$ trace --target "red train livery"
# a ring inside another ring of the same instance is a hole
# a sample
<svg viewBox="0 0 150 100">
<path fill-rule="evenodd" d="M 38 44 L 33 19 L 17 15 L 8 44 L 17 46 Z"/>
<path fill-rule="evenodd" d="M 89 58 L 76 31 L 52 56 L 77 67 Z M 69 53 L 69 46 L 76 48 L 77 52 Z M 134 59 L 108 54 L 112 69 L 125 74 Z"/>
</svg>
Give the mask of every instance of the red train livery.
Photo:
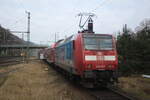
<svg viewBox="0 0 150 100">
<path fill-rule="evenodd" d="M 98 85 L 100 84 L 107 85 L 107 83 L 113 83 L 116 79 L 116 73 L 118 65 L 117 53 L 116 51 L 115 40 L 112 35 L 103 34 L 85 33 L 80 33 L 76 35 L 73 35 L 63 40 L 61 40 L 57 42 L 48 49 L 46 51 L 46 58 L 49 63 L 52 63 L 58 66 L 62 69 L 68 73 L 73 77 L 75 77 L 83 80 L 86 82 L 93 83 L 91 84 Z"/>
<path fill-rule="evenodd" d="M 111 84 L 117 81 L 117 76 L 118 62 L 116 49 L 116 45 L 114 37 L 112 35 L 104 34 L 95 34 L 90 26 L 89 25 L 89 29 L 78 33 L 79 34 L 74 35 L 62 40 L 60 40 L 52 45 L 49 49 L 47 49 L 45 53 L 46 53 L 47 57 L 46 59 L 49 63 L 54 64 L 60 69 L 64 71 L 67 75 L 73 79 L 78 80 L 83 83 L 88 84 L 95 86 L 104 85 L 106 86 L 107 84 L 111 83 Z"/>
</svg>

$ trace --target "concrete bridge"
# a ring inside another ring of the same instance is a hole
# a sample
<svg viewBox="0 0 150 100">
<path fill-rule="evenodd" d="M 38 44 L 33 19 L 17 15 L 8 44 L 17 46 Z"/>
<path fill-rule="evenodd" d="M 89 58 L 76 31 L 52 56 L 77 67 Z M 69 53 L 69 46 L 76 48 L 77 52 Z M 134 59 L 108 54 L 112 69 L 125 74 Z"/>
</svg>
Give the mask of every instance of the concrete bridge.
<svg viewBox="0 0 150 100">
<path fill-rule="evenodd" d="M 39 50 L 42 49 L 49 47 L 45 45 L 31 45 L 31 43 L 28 47 L 28 45 L 0 45 L 0 57 L 3 56 L 19 56 L 23 53 L 25 53 L 29 52 L 29 55 L 35 57 L 39 56 L 38 55 Z"/>
</svg>

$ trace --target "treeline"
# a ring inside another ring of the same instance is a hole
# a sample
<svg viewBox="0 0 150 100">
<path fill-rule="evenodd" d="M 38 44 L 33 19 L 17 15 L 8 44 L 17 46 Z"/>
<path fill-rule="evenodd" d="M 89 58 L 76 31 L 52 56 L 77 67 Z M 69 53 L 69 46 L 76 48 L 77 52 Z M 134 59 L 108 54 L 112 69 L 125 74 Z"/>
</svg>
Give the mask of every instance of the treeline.
<svg viewBox="0 0 150 100">
<path fill-rule="evenodd" d="M 119 62 L 119 71 L 120 71 L 122 75 L 140 74 L 150 74 L 150 20 L 147 19 L 147 20 L 142 21 L 138 27 L 136 28 L 136 32 L 134 32 L 126 27 L 128 26 L 126 25 L 125 25 L 122 32 L 120 32 L 117 38 L 117 46 Z"/>
</svg>

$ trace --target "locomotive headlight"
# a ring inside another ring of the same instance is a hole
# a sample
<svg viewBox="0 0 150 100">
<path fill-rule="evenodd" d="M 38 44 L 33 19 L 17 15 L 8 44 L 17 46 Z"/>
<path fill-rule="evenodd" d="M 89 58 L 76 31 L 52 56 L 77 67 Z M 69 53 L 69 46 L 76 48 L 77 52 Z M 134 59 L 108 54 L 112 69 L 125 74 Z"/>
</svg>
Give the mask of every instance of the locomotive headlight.
<svg viewBox="0 0 150 100">
<path fill-rule="evenodd" d="M 88 68 L 92 68 L 92 64 L 88 64 L 87 67 Z"/>
<path fill-rule="evenodd" d="M 110 68 L 114 67 L 111 65 L 106 66 L 109 68 Z"/>
</svg>

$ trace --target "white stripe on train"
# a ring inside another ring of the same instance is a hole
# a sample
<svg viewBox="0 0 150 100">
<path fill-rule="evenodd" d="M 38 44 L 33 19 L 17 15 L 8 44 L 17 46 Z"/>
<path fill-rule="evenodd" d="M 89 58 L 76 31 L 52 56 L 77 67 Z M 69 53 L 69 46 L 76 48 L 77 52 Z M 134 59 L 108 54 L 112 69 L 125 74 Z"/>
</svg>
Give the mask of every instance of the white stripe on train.
<svg viewBox="0 0 150 100">
<path fill-rule="evenodd" d="M 86 61 L 96 61 L 97 59 L 98 58 L 94 55 L 86 55 L 85 58 Z"/>
<path fill-rule="evenodd" d="M 86 55 L 85 58 L 86 61 L 95 61 L 99 60 L 110 61 L 115 61 L 116 59 L 116 57 L 114 56 L 98 56 L 98 57 L 95 55 Z"/>
</svg>

